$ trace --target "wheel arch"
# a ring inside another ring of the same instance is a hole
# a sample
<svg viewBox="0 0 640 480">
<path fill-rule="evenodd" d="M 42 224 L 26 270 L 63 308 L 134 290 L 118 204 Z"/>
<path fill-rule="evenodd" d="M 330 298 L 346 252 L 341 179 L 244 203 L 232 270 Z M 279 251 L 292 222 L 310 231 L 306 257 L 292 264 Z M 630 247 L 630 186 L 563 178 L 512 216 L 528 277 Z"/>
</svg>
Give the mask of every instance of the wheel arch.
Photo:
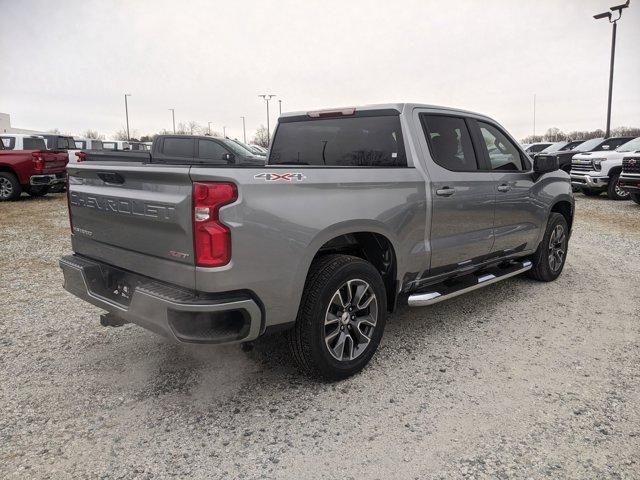
<svg viewBox="0 0 640 480">
<path fill-rule="evenodd" d="M 347 254 L 361 258 L 371 263 L 381 275 L 386 290 L 388 311 L 393 311 L 397 300 L 398 282 L 398 260 L 397 255 L 398 249 L 397 240 L 394 235 L 377 222 L 362 222 L 356 224 L 349 222 L 341 225 L 336 225 L 322 232 L 316 236 L 307 250 L 307 254 L 302 272 L 298 272 L 302 282 L 297 284 L 304 284 L 313 261 L 324 255 L 331 254 Z"/>
</svg>

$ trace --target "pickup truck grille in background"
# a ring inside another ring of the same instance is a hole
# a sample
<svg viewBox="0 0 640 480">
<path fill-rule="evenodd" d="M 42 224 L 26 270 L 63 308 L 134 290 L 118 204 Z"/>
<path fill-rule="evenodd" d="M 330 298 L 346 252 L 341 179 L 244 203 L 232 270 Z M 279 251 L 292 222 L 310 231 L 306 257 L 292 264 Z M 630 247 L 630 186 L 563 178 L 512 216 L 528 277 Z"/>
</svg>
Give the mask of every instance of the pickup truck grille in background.
<svg viewBox="0 0 640 480">
<path fill-rule="evenodd" d="M 635 158 L 623 158 L 623 173 L 629 173 L 640 174 L 640 157 Z"/>
<path fill-rule="evenodd" d="M 585 172 L 596 171 L 593 167 L 592 162 L 591 160 L 573 160 L 571 166 L 571 170 L 574 171 L 581 172 Z"/>
</svg>

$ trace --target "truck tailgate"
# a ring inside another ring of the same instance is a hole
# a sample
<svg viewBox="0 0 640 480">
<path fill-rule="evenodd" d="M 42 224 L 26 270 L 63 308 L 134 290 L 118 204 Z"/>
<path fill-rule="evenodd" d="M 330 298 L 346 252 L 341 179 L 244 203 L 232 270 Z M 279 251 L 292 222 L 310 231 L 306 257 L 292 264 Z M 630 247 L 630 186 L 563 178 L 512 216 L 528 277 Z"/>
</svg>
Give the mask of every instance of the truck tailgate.
<svg viewBox="0 0 640 480">
<path fill-rule="evenodd" d="M 68 155 L 66 152 L 52 151 L 41 151 L 40 153 L 44 160 L 44 168 L 43 173 L 47 174 L 63 172 L 68 162 Z"/>
<path fill-rule="evenodd" d="M 73 233 L 72 241 L 74 252 L 151 277 L 171 279 L 173 283 L 190 288 L 194 286 L 195 269 L 193 254 L 193 241 L 191 203 L 192 184 L 189 175 L 190 166 L 160 166 L 140 163 L 87 162 L 68 166 L 69 186 L 69 204 Z"/>
</svg>

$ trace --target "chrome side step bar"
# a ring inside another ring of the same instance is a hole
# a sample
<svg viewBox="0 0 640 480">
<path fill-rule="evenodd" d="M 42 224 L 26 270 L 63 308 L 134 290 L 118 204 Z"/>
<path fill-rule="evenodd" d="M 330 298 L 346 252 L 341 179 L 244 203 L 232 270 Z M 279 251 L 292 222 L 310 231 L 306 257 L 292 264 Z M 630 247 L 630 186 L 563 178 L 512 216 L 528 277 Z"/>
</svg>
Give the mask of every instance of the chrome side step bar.
<svg viewBox="0 0 640 480">
<path fill-rule="evenodd" d="M 474 276 L 470 281 L 461 281 L 459 285 L 448 287 L 442 284 L 434 286 L 432 291 L 420 293 L 416 293 L 409 296 L 407 304 L 411 307 L 417 307 L 431 305 L 495 283 L 520 274 L 532 268 L 532 263 L 528 259 L 503 269 L 495 269 L 490 272 L 483 273 L 478 276 Z"/>
</svg>

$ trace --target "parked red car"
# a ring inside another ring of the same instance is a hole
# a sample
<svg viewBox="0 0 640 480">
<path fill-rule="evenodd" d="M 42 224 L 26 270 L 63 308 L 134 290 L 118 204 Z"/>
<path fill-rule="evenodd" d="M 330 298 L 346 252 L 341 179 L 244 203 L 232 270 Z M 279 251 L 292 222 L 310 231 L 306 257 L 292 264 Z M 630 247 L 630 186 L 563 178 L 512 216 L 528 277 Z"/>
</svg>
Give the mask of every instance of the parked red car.
<svg viewBox="0 0 640 480">
<path fill-rule="evenodd" d="M 42 196 L 47 194 L 52 186 L 65 183 L 66 177 L 66 166 L 68 162 L 68 154 L 64 151 L 46 150 L 45 139 L 35 135 L 1 134 L 0 139 L 0 201 L 12 200 L 18 198 L 23 191 L 32 196 Z"/>
</svg>

